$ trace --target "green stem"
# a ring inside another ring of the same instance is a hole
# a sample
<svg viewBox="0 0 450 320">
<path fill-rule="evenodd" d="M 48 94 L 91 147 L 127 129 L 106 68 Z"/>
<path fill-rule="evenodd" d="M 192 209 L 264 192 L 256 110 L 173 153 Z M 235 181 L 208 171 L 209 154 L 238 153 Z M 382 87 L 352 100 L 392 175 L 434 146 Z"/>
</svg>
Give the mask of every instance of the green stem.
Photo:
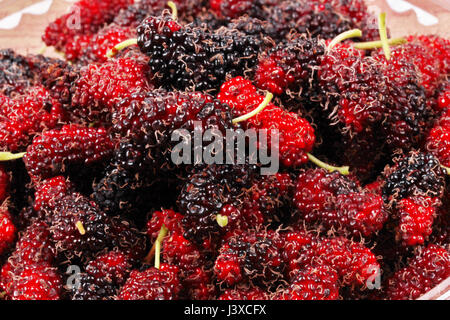
<svg viewBox="0 0 450 320">
<path fill-rule="evenodd" d="M 332 166 L 320 160 L 311 154 L 309 153 L 307 153 L 309 160 L 318 166 L 327 170 L 331 172 L 336 171 L 340 172 L 343 175 L 348 175 L 349 173 L 349 166 L 338 167 Z"/>
<path fill-rule="evenodd" d="M 355 48 L 364 50 L 369 49 L 381 48 L 383 44 L 381 40 L 377 40 L 379 41 L 373 41 L 356 43 L 352 46 Z M 400 45 L 405 43 L 408 41 L 404 38 L 390 38 L 392 39 L 388 39 L 388 42 L 389 46 L 390 46 Z"/>
<path fill-rule="evenodd" d="M 252 111 L 246 114 L 236 118 L 232 120 L 232 123 L 235 124 L 239 122 L 245 121 L 249 119 L 257 114 L 263 110 L 269 104 L 273 97 L 273 94 L 269 92 L 268 91 L 265 97 L 265 98 L 259 106 Z"/>
<path fill-rule="evenodd" d="M 115 56 L 118 52 L 128 47 L 133 45 L 137 45 L 137 39 L 135 38 L 133 39 L 129 39 L 122 42 L 118 44 L 108 51 L 106 55 L 107 58 L 111 58 Z"/>
<path fill-rule="evenodd" d="M 445 170 L 446 170 L 447 175 L 450 175 L 450 168 L 442 165 L 440 166 Z"/>
<path fill-rule="evenodd" d="M 26 152 L 20 153 L 16 153 L 16 154 L 9 152 L 0 152 L 0 161 L 7 161 L 19 159 L 24 157 L 23 156 L 27 153 Z"/>
<path fill-rule="evenodd" d="M 378 19 L 379 31 L 380 39 L 382 43 L 382 47 L 386 58 L 388 60 L 390 59 L 391 53 L 388 41 L 386 26 L 386 12 L 385 14 L 384 12 L 379 14 Z"/>
<path fill-rule="evenodd" d="M 329 44 L 326 50 L 327 52 L 331 50 L 335 45 L 343 41 L 351 38 L 360 37 L 362 36 L 362 31 L 359 29 L 353 29 L 344 32 L 335 37 Z"/>
<path fill-rule="evenodd" d="M 47 50 L 47 46 L 44 44 L 38 52 L 38 54 L 42 55 L 45 54 L 46 50 Z"/>
<path fill-rule="evenodd" d="M 61 56 L 65 59 L 66 57 L 65 53 L 61 51 L 57 50 L 54 50 L 55 53 Z"/>
<path fill-rule="evenodd" d="M 158 235 L 156 240 L 154 244 L 155 250 L 154 249 L 155 260 L 154 267 L 158 269 L 160 268 L 160 257 L 161 245 L 162 241 L 167 234 L 168 233 L 168 229 L 166 228 L 164 224 L 163 224 Z"/>
<path fill-rule="evenodd" d="M 220 214 L 217 214 L 216 216 L 216 220 L 219 226 L 222 227 L 222 228 L 227 226 L 228 224 L 228 217 Z"/>
<path fill-rule="evenodd" d="M 81 235 L 85 235 L 86 231 L 81 221 L 77 221 L 76 224 L 75 224 L 78 230 Z"/>
<path fill-rule="evenodd" d="M 176 4 L 172 1 L 168 1 L 167 4 L 167 5 L 172 11 L 172 18 L 174 21 L 177 20 L 178 16 Z"/>
</svg>

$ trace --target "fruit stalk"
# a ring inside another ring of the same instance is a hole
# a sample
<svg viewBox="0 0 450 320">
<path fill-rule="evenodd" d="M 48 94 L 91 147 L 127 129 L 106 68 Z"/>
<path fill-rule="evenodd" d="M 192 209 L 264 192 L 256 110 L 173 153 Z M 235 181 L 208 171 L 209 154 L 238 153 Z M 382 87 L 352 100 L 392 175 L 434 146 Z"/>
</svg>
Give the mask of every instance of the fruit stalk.
<svg viewBox="0 0 450 320">
<path fill-rule="evenodd" d="M 343 175 L 348 175 L 349 173 L 349 166 L 338 167 L 332 166 L 320 160 L 311 154 L 309 153 L 307 153 L 309 160 L 318 166 L 327 170 L 330 172 L 337 171 L 339 172 Z"/>
<path fill-rule="evenodd" d="M 379 33 L 382 45 L 383 50 L 386 58 L 388 60 L 390 59 L 391 53 L 388 41 L 386 26 L 386 13 L 382 12 L 384 13 L 380 13 L 378 17 Z"/>
<path fill-rule="evenodd" d="M 238 117 L 232 120 L 232 123 L 235 124 L 240 122 L 245 121 L 251 118 L 256 115 L 263 110 L 268 106 L 273 97 L 273 95 L 271 92 L 267 92 L 265 98 L 259 106 L 252 111 L 248 113 Z"/>
<path fill-rule="evenodd" d="M 327 52 L 331 51 L 331 49 L 339 43 L 343 41 L 351 38 L 360 37 L 362 36 L 362 31 L 359 29 L 353 29 L 344 32 L 340 34 L 333 39 L 332 40 L 327 47 Z"/>
</svg>

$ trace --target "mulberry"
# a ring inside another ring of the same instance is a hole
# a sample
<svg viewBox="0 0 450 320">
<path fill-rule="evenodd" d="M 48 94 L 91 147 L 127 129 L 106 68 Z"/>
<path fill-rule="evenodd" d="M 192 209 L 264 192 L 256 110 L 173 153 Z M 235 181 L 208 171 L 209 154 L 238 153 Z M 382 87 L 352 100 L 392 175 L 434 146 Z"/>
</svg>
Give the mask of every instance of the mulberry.
<svg viewBox="0 0 450 320">
<path fill-rule="evenodd" d="M 416 299 L 442 281 L 450 276 L 450 259 L 448 250 L 443 247 L 431 244 L 428 247 L 424 248 L 409 262 L 408 266 L 397 271 L 387 282 L 385 291 L 388 298 L 395 300 L 401 300 Z"/>
<path fill-rule="evenodd" d="M 87 164 L 98 162 L 109 158 L 113 149 L 113 143 L 104 128 L 87 128 L 75 125 L 65 125 L 59 130 L 56 129 L 47 131 L 33 140 L 32 144 L 28 146 L 24 161 L 28 172 L 35 180 L 44 179 L 65 171 L 67 165 L 80 163 Z"/>
</svg>

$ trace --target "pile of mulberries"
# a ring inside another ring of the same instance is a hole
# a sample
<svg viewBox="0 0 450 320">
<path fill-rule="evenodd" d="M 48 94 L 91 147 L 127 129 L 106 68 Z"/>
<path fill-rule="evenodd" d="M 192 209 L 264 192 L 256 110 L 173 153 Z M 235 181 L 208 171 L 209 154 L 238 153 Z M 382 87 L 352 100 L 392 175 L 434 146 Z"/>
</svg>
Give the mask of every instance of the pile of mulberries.
<svg viewBox="0 0 450 320">
<path fill-rule="evenodd" d="M 158 84 L 166 88 L 187 89 L 202 91 L 216 92 L 227 78 L 242 75 L 249 73 L 256 63 L 260 45 L 258 39 L 228 28 L 222 28 L 212 31 L 199 26 L 183 25 L 176 21 L 168 11 L 163 11 L 162 15 L 155 17 L 150 17 L 144 20 L 137 29 L 138 37 L 138 45 L 143 52 L 150 57 L 149 64 Z"/>
<path fill-rule="evenodd" d="M 21 54 L 11 49 L 0 49 L 0 300 L 313 300 L 416 299 L 429 296 L 428 292 L 450 277 L 450 40 L 436 35 L 413 35 L 391 40 L 382 15 L 374 17 L 363 0 L 177 0 L 168 2 L 157 0 L 78 0 L 67 13 L 49 24 L 41 38 L 61 54 L 60 59 L 39 54 Z"/>
</svg>

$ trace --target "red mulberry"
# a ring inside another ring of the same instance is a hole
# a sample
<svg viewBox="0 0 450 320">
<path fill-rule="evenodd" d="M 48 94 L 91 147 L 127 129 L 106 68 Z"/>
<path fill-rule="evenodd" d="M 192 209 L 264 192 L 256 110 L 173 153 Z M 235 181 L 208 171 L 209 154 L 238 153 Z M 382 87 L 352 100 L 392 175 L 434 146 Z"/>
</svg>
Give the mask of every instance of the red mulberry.
<svg viewBox="0 0 450 320">
<path fill-rule="evenodd" d="M 74 125 L 65 125 L 59 130 L 55 129 L 44 132 L 41 136 L 36 137 L 28 148 L 24 160 L 25 164 L 30 175 L 36 180 L 53 176 L 65 171 L 65 166 L 72 164 L 81 163 L 86 165 L 110 158 L 113 148 L 113 143 L 104 128 L 87 128 Z"/>
</svg>

